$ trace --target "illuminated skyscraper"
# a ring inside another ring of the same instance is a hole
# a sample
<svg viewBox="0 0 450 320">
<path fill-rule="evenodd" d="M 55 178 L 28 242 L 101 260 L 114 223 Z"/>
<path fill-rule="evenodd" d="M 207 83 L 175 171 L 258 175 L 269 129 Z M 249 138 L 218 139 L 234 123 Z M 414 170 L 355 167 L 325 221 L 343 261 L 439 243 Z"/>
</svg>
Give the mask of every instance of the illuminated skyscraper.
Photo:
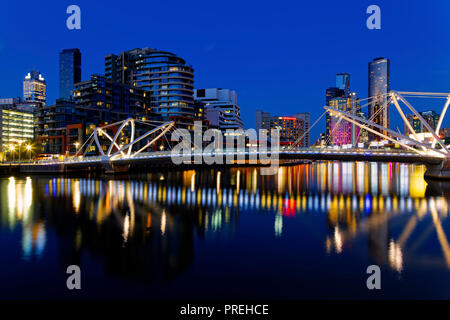
<svg viewBox="0 0 450 320">
<path fill-rule="evenodd" d="M 355 128 L 350 122 L 343 120 L 335 116 L 330 116 L 330 137 L 329 144 L 337 146 L 350 145 L 355 145 L 359 132 L 359 128 Z M 354 114 L 356 110 L 355 110 L 357 103 L 356 96 L 355 94 L 348 97 L 337 97 L 330 100 L 329 104 L 332 108 L 346 112 L 352 114 Z"/>
<path fill-rule="evenodd" d="M 304 133 L 304 127 L 303 119 L 297 117 L 281 116 L 273 116 L 266 112 L 262 112 L 261 110 L 257 110 L 256 115 L 257 121 L 260 122 L 261 130 L 266 130 L 267 136 L 271 136 L 273 130 L 279 130 L 280 138 L 280 146 L 286 146 L 291 145 L 298 141 L 300 137 L 302 137 Z M 304 139 L 302 139 L 299 144 L 300 147 L 306 147 L 306 145 L 303 145 Z"/>
<path fill-rule="evenodd" d="M 40 72 L 35 70 L 31 70 L 25 77 L 23 83 L 23 91 L 24 101 L 27 103 L 41 105 L 45 105 L 46 101 L 46 82 L 44 78 Z"/>
<path fill-rule="evenodd" d="M 369 63 L 368 78 L 369 76 L 369 103 L 370 101 L 369 110 L 369 120 L 373 121 L 373 122 L 386 128 L 390 128 L 390 105 L 386 94 L 390 92 L 390 60 L 381 57 L 375 59 Z M 371 139 L 380 140 L 380 136 L 373 135 Z M 383 134 L 387 133 L 384 129 Z"/>
<path fill-rule="evenodd" d="M 75 84 L 81 82 L 81 54 L 80 49 L 77 48 L 73 49 L 64 49 L 60 52 L 59 57 L 59 98 L 67 99 L 71 99 L 73 91 Z"/>
<path fill-rule="evenodd" d="M 152 115 L 159 117 L 163 120 L 172 120 L 189 123 L 192 122 L 195 116 L 194 99 L 194 71 L 192 67 L 185 62 L 185 60 L 172 53 L 151 48 L 135 49 L 123 52 L 118 55 L 110 54 L 105 57 L 105 76 L 108 81 L 124 84 L 140 88 L 146 91 L 150 94 L 151 100 L 148 110 Z"/>
</svg>

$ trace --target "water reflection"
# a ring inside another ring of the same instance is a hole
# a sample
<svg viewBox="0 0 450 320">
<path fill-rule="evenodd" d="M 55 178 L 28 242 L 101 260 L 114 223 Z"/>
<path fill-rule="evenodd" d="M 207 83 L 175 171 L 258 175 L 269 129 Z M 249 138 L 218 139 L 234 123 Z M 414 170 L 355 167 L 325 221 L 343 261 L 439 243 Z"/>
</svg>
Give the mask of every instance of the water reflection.
<svg viewBox="0 0 450 320">
<path fill-rule="evenodd" d="M 48 228 L 52 229 L 60 238 L 60 254 L 64 265 L 75 264 L 82 259 L 81 251 L 85 250 L 104 258 L 107 272 L 138 278 L 174 278 L 194 262 L 195 239 L 207 239 L 223 235 L 233 237 L 244 213 L 257 213 L 252 218 L 256 228 L 261 217 L 271 217 L 273 227 L 267 237 L 277 239 L 291 235 L 285 226 L 293 223 L 302 224 L 296 217 L 315 215 L 324 218 L 326 231 L 321 239 L 323 243 L 323 255 L 342 255 L 352 252 L 352 245 L 362 238 L 367 240 L 365 248 L 372 260 L 400 273 L 410 264 L 415 265 L 435 261 L 450 268 L 450 249 L 443 222 L 448 216 L 447 196 L 442 188 L 427 184 L 423 179 L 424 167 L 392 163 L 363 163 L 320 162 L 280 168 L 275 176 L 261 176 L 258 168 L 216 169 L 161 172 L 150 173 L 128 179 L 107 180 L 87 178 L 42 178 L 10 179 L 1 183 L 1 228 L 7 227 L 11 230 L 21 225 L 23 259 L 40 258 L 45 252 Z M 428 242 L 434 230 L 437 237 L 439 251 L 432 258 L 423 244 Z M 420 224 L 429 222 L 432 228 L 424 229 Z M 307 245 L 304 239 L 296 245 Z M 319 231 L 324 224 L 315 226 Z"/>
<path fill-rule="evenodd" d="M 44 220 L 38 217 L 34 217 L 32 209 L 33 201 L 33 192 L 32 181 L 30 176 L 23 180 L 17 180 L 13 177 L 9 177 L 7 184 L 7 192 L 1 192 L 1 226 L 8 226 L 9 230 L 13 230 L 19 225 L 21 225 L 22 234 L 21 239 L 21 245 L 23 253 L 22 257 L 26 260 L 34 258 L 40 258 L 45 248 L 46 242 L 46 230 Z"/>
</svg>

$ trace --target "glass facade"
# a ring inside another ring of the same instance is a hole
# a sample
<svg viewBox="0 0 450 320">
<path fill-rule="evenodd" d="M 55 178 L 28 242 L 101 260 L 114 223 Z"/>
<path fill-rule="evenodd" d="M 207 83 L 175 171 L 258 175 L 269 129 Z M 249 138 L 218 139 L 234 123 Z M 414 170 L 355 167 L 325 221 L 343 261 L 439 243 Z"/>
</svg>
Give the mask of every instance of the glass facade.
<svg viewBox="0 0 450 320">
<path fill-rule="evenodd" d="M 172 53 L 149 48 L 137 49 L 124 52 L 119 55 L 109 55 L 105 57 L 105 76 L 108 80 L 137 87 L 149 92 L 151 101 L 147 111 L 152 114 L 165 120 L 170 120 L 171 117 L 182 117 L 193 119 L 195 111 L 193 94 L 194 82 L 194 71 L 192 67 L 186 64 L 186 61 Z"/>
<path fill-rule="evenodd" d="M 359 127 L 354 128 L 350 122 L 343 120 L 340 121 L 338 117 L 330 116 L 330 124 L 331 136 L 330 143 L 331 145 L 340 146 L 354 144 L 352 139 L 353 135 L 353 130 L 355 130 L 356 137 L 359 133 Z M 343 111 L 348 113 L 352 113 L 354 109 L 353 102 L 354 104 L 352 97 L 346 98 L 339 97 L 330 100 L 330 106 L 335 109 Z"/>
<path fill-rule="evenodd" d="M 0 143 L 2 151 L 6 151 L 11 144 L 16 144 L 20 142 L 24 142 L 33 140 L 34 136 L 34 117 L 32 113 L 26 112 L 20 112 L 13 109 L 0 108 Z"/>
<path fill-rule="evenodd" d="M 280 144 L 285 146 L 290 145 L 294 143 L 303 135 L 304 131 L 304 125 L 303 120 L 296 117 L 276 116 L 272 116 L 268 113 L 262 113 L 261 124 L 261 130 L 267 130 L 267 135 L 271 136 L 273 130 L 279 130 L 280 138 Z"/>
<path fill-rule="evenodd" d="M 138 118 L 145 116 L 147 107 L 150 100 L 147 92 L 140 88 L 135 88 L 128 85 L 108 81 L 104 76 L 98 75 L 93 75 L 90 80 L 76 84 L 74 91 L 73 99 L 76 104 L 77 113 L 81 115 L 80 119 L 88 119 L 91 123 L 117 122 L 131 117 Z"/>
<path fill-rule="evenodd" d="M 331 87 L 326 90 L 326 105 L 353 115 L 365 118 L 364 113 L 361 112 L 358 99 L 355 92 L 351 92 L 350 87 L 350 73 L 340 73 L 336 75 L 336 87 Z M 347 121 L 338 118 L 327 113 L 326 118 L 326 131 L 324 143 L 327 145 L 338 146 L 352 145 L 354 148 L 358 142 L 365 142 L 365 130 L 360 130 L 359 127 Z"/>
<path fill-rule="evenodd" d="M 345 96 L 349 96 L 350 92 L 350 74 L 346 73 L 341 73 L 336 75 L 336 87 L 341 90 L 344 90 Z"/>
<path fill-rule="evenodd" d="M 330 105 L 331 100 L 336 98 L 340 98 L 344 99 L 345 97 L 345 91 L 340 89 L 336 87 L 331 87 L 326 90 L 326 106 L 331 106 L 331 103 Z M 328 146 L 331 142 L 332 126 L 331 128 L 332 122 L 332 117 L 328 112 L 326 115 L 326 126 L 325 141 Z"/>
<path fill-rule="evenodd" d="M 71 99 L 73 89 L 75 84 L 81 81 L 81 53 L 79 49 L 65 49 L 60 52 L 59 59 L 59 97 L 65 99 Z"/>
<path fill-rule="evenodd" d="M 369 96 L 370 100 L 369 111 L 369 119 L 373 122 L 386 128 L 390 128 L 390 106 L 388 97 L 384 94 L 390 93 L 390 63 L 389 59 L 381 58 L 377 58 L 369 63 Z M 379 136 L 373 134 L 372 140 L 380 140 Z M 383 130 L 382 134 L 387 134 L 387 132 Z"/>
</svg>

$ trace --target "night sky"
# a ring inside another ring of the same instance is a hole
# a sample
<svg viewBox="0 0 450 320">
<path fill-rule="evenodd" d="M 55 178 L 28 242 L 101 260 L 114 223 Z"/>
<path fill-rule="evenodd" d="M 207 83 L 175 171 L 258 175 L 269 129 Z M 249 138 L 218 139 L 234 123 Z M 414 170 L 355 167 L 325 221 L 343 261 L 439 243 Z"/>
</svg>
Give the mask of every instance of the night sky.
<svg viewBox="0 0 450 320">
<path fill-rule="evenodd" d="M 82 77 L 84 81 L 93 73 L 104 73 L 104 55 L 139 47 L 151 47 L 172 52 L 186 59 L 195 68 L 195 88 L 218 87 L 236 89 L 245 127 L 254 127 L 254 111 L 260 109 L 282 115 L 290 115 L 297 112 L 308 111 L 312 113 L 312 121 L 323 112 L 325 88 L 334 85 L 336 73 L 351 72 L 351 88 L 362 98 L 368 97 L 367 65 L 373 58 L 383 56 L 391 59 L 391 88 L 396 90 L 450 92 L 450 0 L 420 0 L 289 1 L 234 0 L 222 1 L 94 1 L 90 0 L 50 1 L 23 0 L 2 2 L 0 14 L 0 64 L 1 76 L 0 97 L 22 97 L 22 80 L 26 73 L 34 67 L 42 72 L 48 83 L 48 103 L 53 103 L 58 94 L 58 53 L 63 48 L 79 47 L 82 52 Z M 66 7 L 72 4 L 80 5 L 82 14 L 82 30 L 75 31 L 66 29 Z M 381 30 L 367 30 L 366 25 L 366 9 L 371 3 L 381 7 Z M 443 100 L 416 101 L 419 110 L 432 109 L 438 111 L 442 108 Z M 326 125 L 323 121 L 311 136 L 313 142 Z M 404 130 L 393 115 L 392 124 Z"/>
</svg>

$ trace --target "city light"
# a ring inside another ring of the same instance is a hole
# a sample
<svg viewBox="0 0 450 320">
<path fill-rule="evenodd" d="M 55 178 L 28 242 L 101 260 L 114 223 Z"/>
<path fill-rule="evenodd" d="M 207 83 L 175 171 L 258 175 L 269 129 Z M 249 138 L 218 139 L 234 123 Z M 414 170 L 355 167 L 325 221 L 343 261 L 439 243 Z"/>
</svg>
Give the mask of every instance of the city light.
<svg viewBox="0 0 450 320">
<path fill-rule="evenodd" d="M 450 133 L 449 115 L 450 97 L 448 66 L 443 65 L 447 47 L 430 50 L 424 41 L 408 41 L 408 50 L 400 50 L 399 39 L 445 39 L 448 19 L 427 20 L 431 11 L 422 5 L 380 3 L 379 14 L 383 13 L 383 31 L 370 31 L 365 6 L 332 1 L 309 7 L 307 2 L 271 5 L 223 3 L 193 4 L 148 2 L 103 5 L 103 14 L 87 1 L 82 3 L 84 31 L 74 31 L 64 21 L 64 7 L 22 4 L 5 6 L 8 41 L 1 41 L 5 98 L 0 98 L 0 231 L 3 280 L 0 298 L 70 299 L 80 297 L 100 299 L 117 298 L 144 300 L 149 315 L 157 314 L 145 300 L 185 299 L 210 301 L 192 308 L 199 311 L 219 298 L 255 301 L 274 300 L 433 298 L 449 298 L 450 252 Z M 345 306 L 314 307 L 315 315 L 325 310 L 344 315 Z M 41 30 L 21 17 L 30 17 L 53 27 Z M 420 29 L 410 25 L 412 12 L 422 19 Z M 298 303 L 290 319 L 307 314 Z M 69 283 L 78 277 L 84 290 L 78 292 Z M 160 319 L 181 317 L 182 313 L 169 311 Z M 379 276 L 382 288 L 368 284 Z M 144 25 L 149 12 L 158 19 Z M 70 274 L 71 268 L 82 270 L 80 275 Z M 173 31 L 184 41 L 174 42 Z M 268 315 L 277 320 L 275 307 Z M 437 13 L 440 19 L 450 6 Z M 401 85 L 413 91 L 397 91 Z M 448 6 L 443 1 L 432 8 Z M 133 34 L 124 42 L 121 35 Z M 8 14 L 17 8 L 17 17 Z M 105 27 L 94 33 L 97 24 Z"/>
</svg>

